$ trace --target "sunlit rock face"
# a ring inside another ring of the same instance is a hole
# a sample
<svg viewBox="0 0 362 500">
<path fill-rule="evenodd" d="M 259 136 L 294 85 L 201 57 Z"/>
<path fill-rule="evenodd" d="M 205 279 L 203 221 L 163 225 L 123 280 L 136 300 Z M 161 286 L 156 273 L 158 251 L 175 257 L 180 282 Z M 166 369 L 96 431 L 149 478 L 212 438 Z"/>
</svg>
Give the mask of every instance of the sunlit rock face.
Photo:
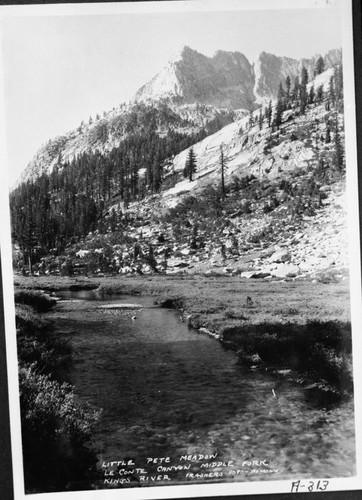
<svg viewBox="0 0 362 500">
<path fill-rule="evenodd" d="M 274 99 L 277 95 L 278 89 L 280 82 L 285 86 L 285 81 L 288 76 L 291 78 L 291 84 L 293 87 L 295 78 L 300 76 L 302 68 L 305 67 L 308 72 L 309 81 L 313 80 L 316 61 L 321 55 L 317 54 L 310 59 L 300 59 L 300 60 L 284 57 L 278 57 L 270 53 L 262 52 L 259 56 L 254 66 L 255 85 L 253 89 L 256 101 L 260 104 L 264 104 L 270 99 Z M 324 69 L 326 70 L 337 64 L 341 64 L 342 60 L 342 54 L 340 49 L 333 49 L 324 56 Z"/>
<path fill-rule="evenodd" d="M 217 51 L 213 57 L 208 57 L 188 47 L 184 46 L 166 65 L 160 72 L 147 83 L 139 89 L 135 96 L 135 101 L 153 101 L 163 99 L 179 104 L 201 103 L 211 105 L 217 108 L 224 108 L 253 110 L 267 100 L 276 98 L 279 83 L 284 82 L 288 75 L 294 84 L 295 77 L 300 75 L 303 66 L 308 70 L 309 80 L 313 79 L 315 64 L 319 54 L 309 59 L 295 59 L 277 56 L 263 51 L 253 65 L 241 52 Z M 324 57 L 325 70 L 341 62 L 341 50 L 335 49 L 328 52 Z"/>
<path fill-rule="evenodd" d="M 168 99 L 175 103 L 184 104 L 198 102 L 204 104 L 209 104 L 219 108 L 246 109 L 253 109 L 255 99 L 253 94 L 254 80 L 253 67 L 244 55 L 239 52 L 218 51 L 214 56 L 210 58 L 188 47 L 183 47 L 152 80 L 147 83 L 136 93 L 135 100 L 140 101 L 163 99 Z"/>
</svg>

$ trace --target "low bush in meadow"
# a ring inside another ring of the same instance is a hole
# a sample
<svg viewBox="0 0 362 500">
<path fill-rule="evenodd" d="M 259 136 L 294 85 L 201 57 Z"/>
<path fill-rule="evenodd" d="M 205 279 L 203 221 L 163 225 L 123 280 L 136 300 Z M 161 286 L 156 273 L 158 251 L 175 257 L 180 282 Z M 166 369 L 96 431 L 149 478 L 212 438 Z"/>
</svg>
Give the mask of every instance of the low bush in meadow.
<svg viewBox="0 0 362 500">
<path fill-rule="evenodd" d="M 226 328 L 222 332 L 222 338 L 238 352 L 241 362 L 249 364 L 254 364 L 257 355 L 260 365 L 291 369 L 306 377 L 306 379 L 315 381 L 340 394 L 349 394 L 353 391 L 352 352 L 350 324 L 336 321 L 310 321 L 303 325 L 288 323 L 283 324 L 277 323 L 248 324 Z"/>
<path fill-rule="evenodd" d="M 55 335 L 51 322 L 44 318 L 43 314 L 54 306 L 56 301 L 38 291 L 30 290 L 20 290 L 15 293 L 18 359 L 19 363 L 19 381 L 25 487 L 27 493 L 47 492 L 83 489 L 87 489 L 91 481 L 96 478 L 96 467 L 97 457 L 95 451 L 89 447 L 92 426 L 97 420 L 100 414 L 86 405 L 77 402 L 71 385 L 62 382 L 62 371 L 71 358 L 71 349 L 67 341 Z"/>
<path fill-rule="evenodd" d="M 16 303 L 21 304 L 29 305 L 33 307 L 36 311 L 40 312 L 44 312 L 49 310 L 56 305 L 56 300 L 38 290 L 31 290 L 19 289 L 21 290 L 16 290 L 14 295 Z"/>
<path fill-rule="evenodd" d="M 92 425 L 97 421 L 99 414 L 83 404 L 79 404 L 76 400 L 71 386 L 67 384 L 61 384 L 47 375 L 40 374 L 34 365 L 20 368 L 19 375 L 24 465 L 25 485 L 28 493 L 59 491 L 70 489 L 82 489 L 86 480 L 91 481 L 95 476 L 95 468 L 97 459 L 94 451 L 86 446 L 90 442 Z"/>
</svg>

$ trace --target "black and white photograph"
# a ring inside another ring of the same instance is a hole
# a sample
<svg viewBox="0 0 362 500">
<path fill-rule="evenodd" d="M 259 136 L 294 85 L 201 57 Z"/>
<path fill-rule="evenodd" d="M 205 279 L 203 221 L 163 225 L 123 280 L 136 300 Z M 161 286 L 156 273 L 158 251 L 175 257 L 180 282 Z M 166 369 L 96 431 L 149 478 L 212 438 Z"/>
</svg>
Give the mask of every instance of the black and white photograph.
<svg viewBox="0 0 362 500">
<path fill-rule="evenodd" d="M 360 402 L 356 396 L 361 388 L 361 284 L 352 20 L 351 0 L 207 0 L 79 4 L 0 6 L 1 36 L 0 82 L 1 108 L 1 249 L 14 499 L 149 499 L 352 490 L 361 489 Z"/>
</svg>

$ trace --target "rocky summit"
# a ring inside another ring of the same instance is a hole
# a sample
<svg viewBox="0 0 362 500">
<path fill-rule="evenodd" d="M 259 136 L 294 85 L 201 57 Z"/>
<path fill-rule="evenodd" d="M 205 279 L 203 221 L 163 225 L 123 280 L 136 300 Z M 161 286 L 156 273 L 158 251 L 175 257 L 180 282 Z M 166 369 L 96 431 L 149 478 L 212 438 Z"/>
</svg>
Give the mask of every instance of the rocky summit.
<svg viewBox="0 0 362 500">
<path fill-rule="evenodd" d="M 298 60 L 284 57 L 279 57 L 263 51 L 253 65 L 241 52 L 217 51 L 213 57 L 207 57 L 188 47 L 184 46 L 153 79 L 144 85 L 135 95 L 135 101 L 154 101 L 160 99 L 167 99 L 178 104 L 192 103 L 196 102 L 213 105 L 217 108 L 243 109 L 248 111 L 256 109 L 257 104 L 276 97 L 279 83 L 289 76 L 292 80 L 299 75 L 302 67 L 306 68 L 309 73 L 313 74 L 316 61 L 320 56 L 316 55 L 309 59 Z M 324 70 L 330 68 L 337 64 L 341 64 L 342 55 L 340 50 L 331 50 L 324 57 Z"/>
<path fill-rule="evenodd" d="M 254 82 L 254 75 L 252 66 L 244 55 L 238 52 L 218 51 L 213 58 L 207 57 L 188 47 L 183 47 L 181 51 L 149 82 L 144 85 L 136 94 L 135 101 L 144 101 L 162 99 L 167 99 L 178 104 L 188 104 L 196 102 L 213 105 L 218 108 L 247 109 L 248 110 L 254 107 L 254 96 L 253 92 Z"/>
</svg>

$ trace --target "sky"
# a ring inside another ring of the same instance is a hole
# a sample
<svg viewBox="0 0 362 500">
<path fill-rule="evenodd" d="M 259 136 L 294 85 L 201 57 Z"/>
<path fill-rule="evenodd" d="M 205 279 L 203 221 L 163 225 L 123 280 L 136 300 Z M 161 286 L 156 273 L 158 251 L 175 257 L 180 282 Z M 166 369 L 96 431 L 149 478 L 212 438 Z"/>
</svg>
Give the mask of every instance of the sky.
<svg viewBox="0 0 362 500">
<path fill-rule="evenodd" d="M 213 0 L 192 0 L 188 2 L 159 2 L 135 5 L 130 3 L 68 6 L 52 6 L 44 10 L 36 6 L 15 9 L 9 13 L 0 10 L 2 21 L 2 50 L 4 85 L 7 157 L 7 166 L 10 186 L 14 183 L 40 146 L 50 139 L 77 127 L 81 122 L 130 100 L 139 88 L 154 76 L 177 52 L 184 44 L 210 57 L 218 50 L 241 51 L 252 63 L 262 51 L 294 58 L 310 57 L 341 46 L 341 21 L 338 0 L 301 0 L 297 2 L 288 0 L 223 0 L 221 12 Z M 291 4 L 313 8 L 290 8 Z"/>
</svg>

